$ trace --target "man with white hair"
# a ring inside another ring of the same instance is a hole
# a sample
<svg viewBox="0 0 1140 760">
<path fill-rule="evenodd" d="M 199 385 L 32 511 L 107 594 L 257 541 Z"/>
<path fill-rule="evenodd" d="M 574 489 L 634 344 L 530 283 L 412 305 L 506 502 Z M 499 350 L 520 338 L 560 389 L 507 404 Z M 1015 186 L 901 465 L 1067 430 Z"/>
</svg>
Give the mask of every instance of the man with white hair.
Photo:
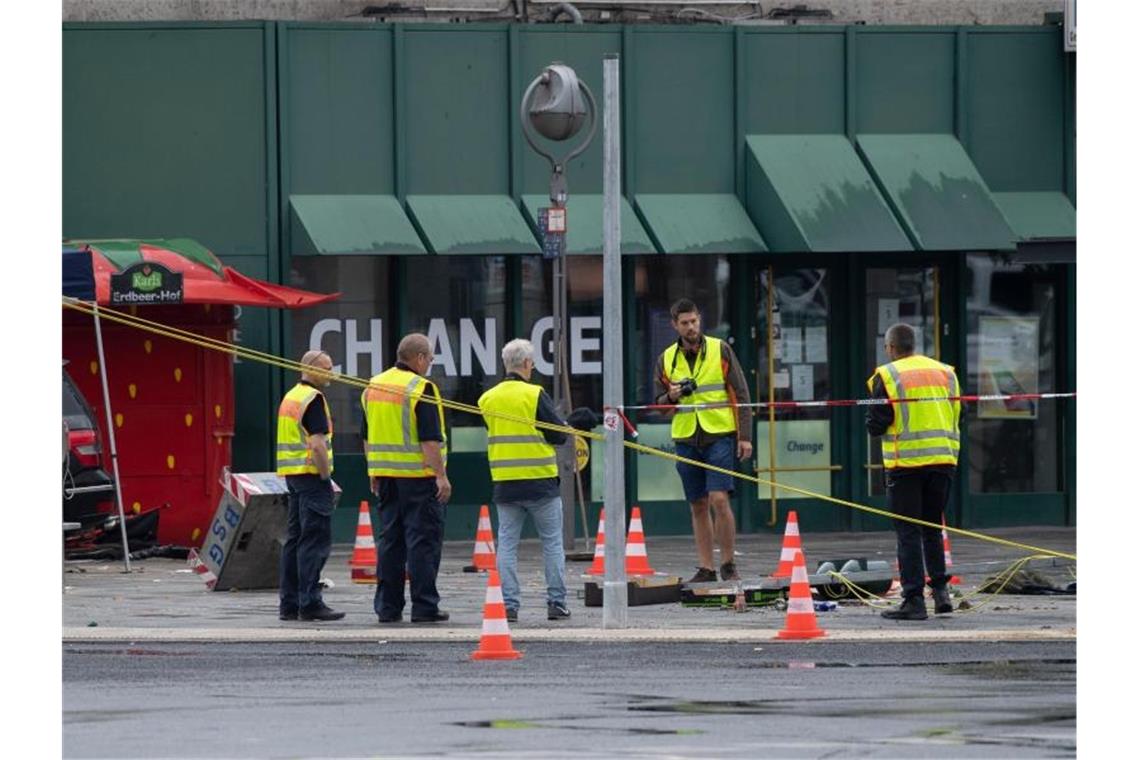
<svg viewBox="0 0 1140 760">
<path fill-rule="evenodd" d="M 493 497 L 499 517 L 499 545 L 497 559 L 507 620 L 516 622 L 521 602 L 517 568 L 517 551 L 524 521 L 529 513 L 542 542 L 546 581 L 547 620 L 561 620 L 571 616 L 565 602 L 565 559 L 562 540 L 563 506 L 560 495 L 558 470 L 554 446 L 566 441 L 566 433 L 535 426 L 535 420 L 564 427 L 568 424 L 557 413 L 550 397 L 542 387 L 529 382 L 534 369 L 534 348 L 531 342 L 520 338 L 506 343 L 501 354 L 507 377 L 480 397 L 478 403 L 488 430 L 488 459 L 493 485 Z M 570 424 L 579 429 L 590 429 L 597 423 L 595 413 L 581 407 L 572 413 Z"/>
<path fill-rule="evenodd" d="M 311 349 L 299 361 L 303 368 L 300 380 L 284 397 L 279 407 L 277 421 L 276 473 L 285 477 L 288 491 L 287 537 L 281 551 L 279 571 L 279 620 L 328 621 L 342 619 L 346 613 L 332 610 L 324 603 L 319 582 L 321 571 L 331 552 L 331 516 L 335 502 L 331 478 L 333 467 L 333 419 L 323 391 L 331 382 L 332 360 L 326 352 Z"/>
</svg>

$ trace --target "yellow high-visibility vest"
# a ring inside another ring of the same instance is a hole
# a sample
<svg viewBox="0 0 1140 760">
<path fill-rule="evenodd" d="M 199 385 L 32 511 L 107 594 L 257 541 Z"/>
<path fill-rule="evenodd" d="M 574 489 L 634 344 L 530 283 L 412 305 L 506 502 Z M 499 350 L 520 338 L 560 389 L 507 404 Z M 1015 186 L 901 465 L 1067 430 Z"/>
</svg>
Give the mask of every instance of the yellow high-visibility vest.
<svg viewBox="0 0 1140 760">
<path fill-rule="evenodd" d="M 960 395 L 959 383 L 953 367 L 921 355 L 912 355 L 878 367 L 867 381 L 868 390 L 872 389 L 874 377 L 879 375 L 890 399 L 940 399 L 936 401 L 918 401 L 893 404 L 894 420 L 881 440 L 883 465 L 886 469 L 940 465 L 957 465 L 960 446 L 959 423 L 960 401 L 947 399 Z"/>
<path fill-rule="evenodd" d="M 365 446 L 368 475 L 374 477 L 418 478 L 439 475 L 426 462 L 421 446 L 413 411 L 429 387 L 439 416 L 440 429 L 444 439 L 441 443 L 441 455 L 446 466 L 447 452 L 443 410 L 438 390 L 434 384 L 410 371 L 393 367 L 373 377 L 360 398 L 367 422 L 367 439 Z"/>
<path fill-rule="evenodd" d="M 557 477 L 558 471 L 554 447 L 548 443 L 534 424 L 541 387 L 519 380 L 507 379 L 485 392 L 478 400 L 478 407 L 485 413 L 484 420 L 488 430 L 488 459 L 492 480 L 496 482 Z M 528 419 L 533 423 L 517 422 L 488 413 L 492 412 Z"/>
<path fill-rule="evenodd" d="M 698 386 L 692 395 L 679 397 L 678 403 L 683 405 L 729 403 L 729 397 L 722 362 L 721 340 L 705 335 L 704 344 L 698 354 L 695 367 L 691 370 L 684 356 L 679 354 L 678 343 L 674 342 L 663 352 L 663 369 L 669 382 L 678 383 L 683 379 L 691 377 Z M 737 430 L 736 411 L 731 406 L 695 410 L 677 410 L 672 421 L 671 434 L 674 439 L 684 439 L 694 435 L 698 420 L 702 429 L 710 433 L 729 433 Z"/>
<path fill-rule="evenodd" d="M 302 424 L 302 419 L 309 404 L 319 397 L 324 406 L 329 429 L 326 439 L 330 475 L 333 469 L 333 422 L 331 412 L 324 394 L 309 385 L 298 383 L 284 397 L 279 407 L 277 421 L 276 469 L 277 475 L 321 474 L 313 462 L 312 455 L 306 442 L 308 435 Z"/>
</svg>

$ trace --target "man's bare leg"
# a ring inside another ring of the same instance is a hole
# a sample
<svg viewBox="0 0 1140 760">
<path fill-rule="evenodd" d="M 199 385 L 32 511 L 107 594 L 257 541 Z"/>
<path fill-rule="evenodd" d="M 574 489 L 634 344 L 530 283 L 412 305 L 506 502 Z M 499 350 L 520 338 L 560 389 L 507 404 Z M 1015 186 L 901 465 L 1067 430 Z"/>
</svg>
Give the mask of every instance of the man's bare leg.
<svg viewBox="0 0 1140 760">
<path fill-rule="evenodd" d="M 716 570 L 713 561 L 713 543 L 714 527 L 710 514 L 708 497 L 703 497 L 698 500 L 690 503 L 692 518 L 693 532 L 698 556 L 698 560 L 701 567 Z"/>
<path fill-rule="evenodd" d="M 726 491 L 712 491 L 707 495 L 707 500 L 710 505 L 717 544 L 721 548 L 721 564 L 734 562 L 735 532 L 736 533 L 734 514 Z M 711 564 L 707 566 L 715 569 Z M 711 549 L 709 558 L 711 562 Z"/>
</svg>

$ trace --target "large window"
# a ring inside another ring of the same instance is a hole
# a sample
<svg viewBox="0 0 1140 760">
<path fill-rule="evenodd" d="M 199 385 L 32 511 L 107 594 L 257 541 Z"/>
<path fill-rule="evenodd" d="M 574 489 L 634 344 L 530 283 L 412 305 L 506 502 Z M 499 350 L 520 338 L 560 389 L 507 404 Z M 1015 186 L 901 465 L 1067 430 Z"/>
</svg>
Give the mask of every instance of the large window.
<svg viewBox="0 0 1140 760">
<path fill-rule="evenodd" d="M 938 267 L 898 268 L 867 268 L 865 285 L 866 293 L 864 361 L 865 374 L 868 378 L 876 367 L 887 363 L 884 341 L 886 330 L 895 323 L 906 323 L 914 328 L 916 340 L 915 352 L 936 359 L 941 359 L 940 327 L 941 315 L 938 280 L 939 272 Z M 866 464 L 869 494 L 885 495 L 885 483 L 883 475 L 881 439 L 868 436 L 867 441 L 869 460 Z"/>
<path fill-rule="evenodd" d="M 831 300 L 831 280 L 826 269 L 795 269 L 773 268 L 760 271 L 757 299 L 757 367 L 754 400 L 765 402 L 801 401 L 805 402 L 825 400 L 831 397 L 831 379 L 828 358 Z M 760 478 L 827 495 L 831 494 L 831 410 L 825 407 L 771 407 L 758 410 L 755 419 L 755 453 Z M 805 495 L 760 484 L 758 495 L 763 499 L 809 498 Z"/>
<path fill-rule="evenodd" d="M 501 380 L 503 374 L 500 355 L 504 344 L 507 294 L 506 259 L 502 256 L 422 256 L 405 258 L 405 332 L 422 332 L 428 336 L 435 356 L 428 375 L 439 387 L 444 398 L 475 406 L 481 394 Z M 484 423 L 480 416 L 448 409 L 446 416 L 451 430 L 451 450 L 457 452 L 485 448 Z"/>
<path fill-rule="evenodd" d="M 299 256 L 293 258 L 289 281 L 293 286 L 321 293 L 339 292 L 342 296 L 333 302 L 291 312 L 291 359 L 297 361 L 306 350 L 318 348 L 330 354 L 336 371 L 365 380 L 390 365 L 394 343 L 391 332 L 394 327 L 390 283 L 391 258 L 375 256 Z M 362 449 L 359 434 L 361 409 L 359 401 L 360 389 L 343 383 L 334 383 L 328 389 L 327 396 L 333 416 L 337 451 L 360 453 Z"/>
<path fill-rule="evenodd" d="M 1056 387 L 1057 361 L 1055 315 L 1056 271 L 1049 266 L 1003 263 L 995 256 L 980 254 L 967 257 L 968 375 L 964 380 L 968 393 L 987 395 L 1052 392 Z M 969 486 L 972 493 L 1026 492 L 1050 492 L 1059 490 L 1058 405 L 1057 401 L 1011 400 L 982 402 L 969 405 Z"/>
</svg>

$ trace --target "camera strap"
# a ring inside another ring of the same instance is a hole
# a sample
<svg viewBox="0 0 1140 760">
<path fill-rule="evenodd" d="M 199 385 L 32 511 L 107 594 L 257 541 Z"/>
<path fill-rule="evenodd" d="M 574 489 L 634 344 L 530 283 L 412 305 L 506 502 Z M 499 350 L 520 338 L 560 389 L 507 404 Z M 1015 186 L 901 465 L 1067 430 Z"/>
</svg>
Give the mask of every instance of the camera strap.
<svg viewBox="0 0 1140 760">
<path fill-rule="evenodd" d="M 702 335 L 700 348 L 698 352 L 695 366 L 690 366 L 691 373 L 690 377 L 694 379 L 699 375 L 699 370 L 703 365 L 707 344 L 706 336 Z M 669 373 L 669 378 L 671 382 L 675 370 L 678 357 L 685 352 L 685 345 L 683 339 L 678 338 L 677 344 L 678 350 L 674 353 Z"/>
</svg>

